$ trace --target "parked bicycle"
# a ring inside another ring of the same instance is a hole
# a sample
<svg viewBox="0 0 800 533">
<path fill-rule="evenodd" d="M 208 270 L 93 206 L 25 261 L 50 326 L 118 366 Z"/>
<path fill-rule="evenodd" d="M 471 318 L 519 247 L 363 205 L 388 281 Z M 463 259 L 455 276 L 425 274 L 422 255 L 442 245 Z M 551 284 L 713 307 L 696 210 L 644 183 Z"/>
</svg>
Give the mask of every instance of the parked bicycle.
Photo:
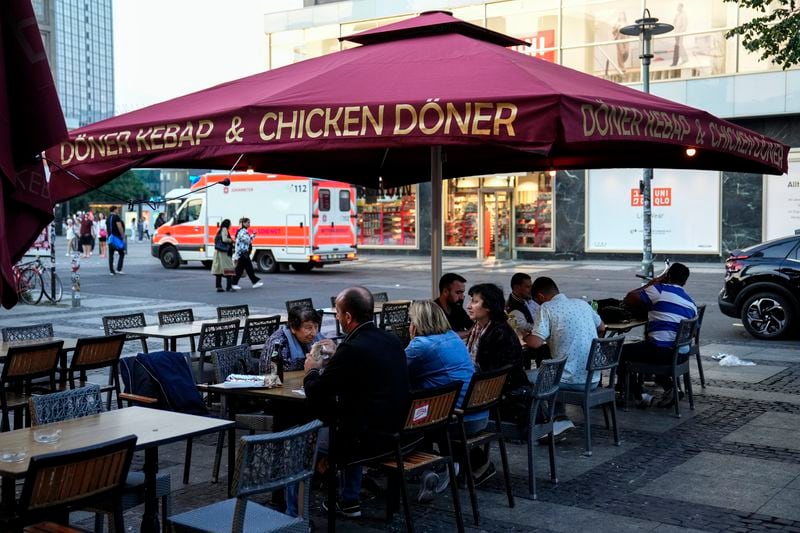
<svg viewBox="0 0 800 533">
<path fill-rule="evenodd" d="M 41 300 L 43 296 L 53 303 L 59 302 L 63 296 L 63 286 L 59 276 L 55 272 L 45 268 L 38 258 L 31 261 L 16 264 L 13 268 L 13 272 L 17 291 L 19 297 L 22 302 L 33 305 L 38 304 Z M 53 283 L 56 287 L 53 291 Z"/>
</svg>

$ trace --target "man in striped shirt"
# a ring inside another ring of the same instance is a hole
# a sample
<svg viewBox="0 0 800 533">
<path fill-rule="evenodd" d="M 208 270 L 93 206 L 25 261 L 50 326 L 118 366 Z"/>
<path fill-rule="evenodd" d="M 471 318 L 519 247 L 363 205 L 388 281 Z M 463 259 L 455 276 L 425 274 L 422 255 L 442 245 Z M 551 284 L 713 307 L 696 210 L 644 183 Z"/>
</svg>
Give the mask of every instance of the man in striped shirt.
<svg viewBox="0 0 800 533">
<path fill-rule="evenodd" d="M 695 317 L 697 313 L 696 305 L 683 288 L 690 275 L 689 268 L 680 263 L 674 263 L 665 273 L 657 277 L 642 287 L 631 291 L 624 297 L 624 304 L 634 310 L 646 311 L 648 316 L 647 337 L 644 341 L 624 345 L 620 367 L 620 376 L 624 376 L 627 362 L 632 361 L 642 361 L 657 364 L 671 364 L 675 338 L 681 320 Z M 664 388 L 665 392 L 658 407 L 670 407 L 673 400 L 672 389 L 674 385 L 670 377 L 657 377 L 656 383 Z M 652 397 L 644 392 L 635 380 L 630 386 L 636 398 L 644 408 L 650 404 Z"/>
</svg>

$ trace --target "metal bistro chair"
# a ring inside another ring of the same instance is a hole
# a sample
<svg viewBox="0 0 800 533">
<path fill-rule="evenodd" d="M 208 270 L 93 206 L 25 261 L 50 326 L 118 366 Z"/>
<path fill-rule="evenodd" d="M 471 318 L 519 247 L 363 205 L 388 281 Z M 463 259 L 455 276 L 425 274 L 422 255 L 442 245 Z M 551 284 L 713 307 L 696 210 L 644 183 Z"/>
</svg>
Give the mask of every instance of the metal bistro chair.
<svg viewBox="0 0 800 533">
<path fill-rule="evenodd" d="M 124 315 L 106 316 L 102 318 L 105 335 L 108 336 L 116 334 L 118 330 L 132 328 L 146 327 L 146 323 L 144 313 L 133 313 Z M 125 341 L 140 340 L 143 352 L 148 354 L 148 348 L 145 335 L 126 334 Z"/>
<path fill-rule="evenodd" d="M 8 431 L 10 427 L 9 413 L 14 412 L 14 429 L 23 427 L 24 413 L 27 407 L 29 398 L 34 389 L 33 380 L 39 378 L 47 378 L 47 383 L 36 384 L 37 388 L 46 385 L 43 390 L 50 393 L 56 389 L 55 376 L 63 341 L 58 341 L 40 344 L 17 346 L 9 348 L 0 376 L 0 404 L 2 408 L 2 422 L 0 426 L 0 431 Z"/>
<path fill-rule="evenodd" d="M 694 405 L 690 375 L 690 360 L 691 346 L 694 339 L 698 325 L 698 317 L 681 320 L 676 335 L 671 364 L 663 365 L 658 365 L 646 362 L 631 361 L 626 363 L 627 371 L 625 378 L 625 411 L 629 410 L 630 402 L 630 378 L 637 373 L 639 377 L 647 375 L 666 376 L 673 378 L 673 385 L 672 389 L 675 414 L 676 419 L 681 417 L 679 405 L 679 377 L 683 376 L 690 409 L 694 411 Z"/>
<path fill-rule="evenodd" d="M 119 361 L 126 338 L 124 334 L 117 334 L 104 337 L 97 337 L 79 338 L 68 371 L 68 376 L 70 388 L 75 388 L 75 376 L 77 372 L 82 376 L 89 370 L 107 367 L 110 369 L 109 382 L 107 386 L 101 388 L 101 391 L 108 391 L 107 409 L 111 409 L 112 393 L 116 392 L 117 398 L 117 407 L 122 409 L 122 400 L 120 396 Z M 84 386 L 83 379 L 80 386 Z"/>
<path fill-rule="evenodd" d="M 158 313 L 158 320 L 160 326 L 166 325 L 190 323 L 194 321 L 194 316 L 193 311 L 190 307 L 185 309 L 181 309 L 168 311 L 163 311 Z M 196 351 L 196 344 L 194 336 L 189 336 L 191 352 Z M 169 349 L 169 340 L 164 338 L 164 349 L 165 351 Z"/>
<path fill-rule="evenodd" d="M 557 397 L 558 402 L 582 406 L 584 416 L 585 456 L 592 456 L 591 441 L 591 408 L 599 406 L 602 410 L 605 422 L 606 429 L 610 429 L 608 409 L 610 409 L 614 440 L 615 446 L 620 444 L 619 434 L 616 415 L 615 388 L 615 378 L 625 337 L 621 335 L 609 338 L 594 339 L 591 345 L 586 367 L 587 375 L 584 391 L 559 390 Z M 601 372 L 609 369 L 609 384 L 607 388 L 599 385 L 593 389 L 592 383 L 595 372 Z"/>
<path fill-rule="evenodd" d="M 213 376 L 205 374 L 204 366 L 206 359 L 210 357 L 207 353 L 215 349 L 233 346 L 237 344 L 240 323 L 238 319 L 228 320 L 230 321 L 205 323 L 202 326 L 197 348 L 197 353 L 192 353 L 192 360 L 198 361 L 198 373 L 195 380 L 199 383 L 208 383 Z"/>
<path fill-rule="evenodd" d="M 698 321 L 693 341 L 690 347 L 689 357 L 695 356 L 698 369 L 699 377 L 701 383 L 701 387 L 705 389 L 705 380 L 700 351 L 700 332 L 706 308 L 706 304 L 701 305 L 697 306 L 697 315 Z"/>
<path fill-rule="evenodd" d="M 248 345 L 252 348 L 265 344 L 271 335 L 280 327 L 281 318 L 280 314 L 261 318 L 246 318 L 241 343 Z"/>
<path fill-rule="evenodd" d="M 29 400 L 29 409 L 31 417 L 32 426 L 55 423 L 97 414 L 103 411 L 100 386 L 95 384 L 89 384 L 84 387 L 43 395 L 34 395 Z M 122 507 L 125 511 L 144 503 L 144 490 L 145 480 L 144 473 L 128 471 L 122 496 Z M 169 473 L 158 472 L 156 476 L 156 496 L 161 498 L 163 531 L 166 533 L 167 518 L 171 505 L 171 478 Z M 103 532 L 103 521 L 101 512 L 95 515 L 95 532 Z"/>
<path fill-rule="evenodd" d="M 280 531 L 304 533 L 309 531 L 310 480 L 314 472 L 318 437 L 321 421 L 315 420 L 305 425 L 277 433 L 242 437 L 239 443 L 235 473 L 231 491 L 236 497 L 170 517 L 169 521 L 174 531 L 194 531 L 236 533 L 247 531 Z M 273 492 L 295 483 L 302 483 L 305 490 L 300 490 L 299 517 L 292 517 L 249 500 L 252 496 Z"/>
<path fill-rule="evenodd" d="M 512 367 L 508 366 L 496 370 L 474 374 L 464 397 L 461 408 L 454 410 L 455 417 L 459 432 L 459 437 L 453 441 L 454 446 L 463 448 L 467 473 L 473 472 L 469 451 L 475 447 L 488 445 L 492 440 L 497 441 L 499 446 L 509 507 L 515 506 L 512 490 L 506 448 L 502 433 L 499 412 L 499 405 L 505 385 Z M 485 430 L 471 436 L 466 435 L 464 423 L 464 417 L 488 410 L 494 419 L 496 431 Z M 466 477 L 472 508 L 475 525 L 478 526 L 480 518 L 474 480 L 469 473 Z"/>
<path fill-rule="evenodd" d="M 70 510 L 88 507 L 100 507 L 109 509 L 113 514 L 114 529 L 118 532 L 125 531 L 121 501 L 125 481 L 132 459 L 137 438 L 134 434 L 110 441 L 77 449 L 39 455 L 31 458 L 26 473 L 16 515 L 4 520 L 7 530 L 18 531 L 27 525 L 45 522 L 68 523 Z M 53 531 L 52 527 L 40 523 L 39 528 Z"/>
<path fill-rule="evenodd" d="M 252 361 L 250 346 L 243 344 L 235 346 L 217 349 L 210 352 L 214 369 L 215 383 L 222 383 L 230 374 L 250 374 Z M 271 415 L 243 413 L 236 415 L 235 419 L 237 426 L 248 430 L 252 436 L 257 431 L 272 431 L 273 418 Z M 219 432 L 218 441 L 213 468 L 212 482 L 217 482 L 218 480 L 224 442 L 225 432 Z M 222 401 L 227 401 L 224 395 Z M 223 413 L 228 409 L 223 408 Z"/>
<path fill-rule="evenodd" d="M 294 307 L 308 307 L 313 309 L 313 302 L 311 298 L 302 298 L 304 299 L 290 300 L 285 301 L 285 304 L 287 313 Z"/>
<path fill-rule="evenodd" d="M 249 316 L 250 312 L 247 303 L 242 305 L 228 306 L 221 306 L 216 308 L 217 314 L 219 320 L 229 320 L 235 318 L 241 318 Z"/>
<path fill-rule="evenodd" d="M 384 303 L 389 301 L 388 294 L 387 292 L 378 292 L 376 293 L 372 293 L 373 295 L 373 299 L 375 303 Z"/>
<path fill-rule="evenodd" d="M 3 342 L 7 342 L 33 340 L 48 338 L 52 338 L 54 334 L 52 322 L 32 325 L 13 327 L 7 327 L 2 329 L 2 338 Z"/>
</svg>

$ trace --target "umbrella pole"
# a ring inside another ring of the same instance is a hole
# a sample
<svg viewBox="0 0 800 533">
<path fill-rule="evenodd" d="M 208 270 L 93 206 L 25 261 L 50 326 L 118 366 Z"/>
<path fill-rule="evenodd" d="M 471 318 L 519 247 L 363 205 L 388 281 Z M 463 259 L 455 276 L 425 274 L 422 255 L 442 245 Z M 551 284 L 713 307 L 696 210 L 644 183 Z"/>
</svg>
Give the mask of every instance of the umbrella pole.
<svg viewBox="0 0 800 533">
<path fill-rule="evenodd" d="M 438 285 L 439 280 L 442 274 L 442 151 L 441 146 L 431 146 L 431 266 L 432 298 L 436 298 L 439 296 Z"/>
</svg>

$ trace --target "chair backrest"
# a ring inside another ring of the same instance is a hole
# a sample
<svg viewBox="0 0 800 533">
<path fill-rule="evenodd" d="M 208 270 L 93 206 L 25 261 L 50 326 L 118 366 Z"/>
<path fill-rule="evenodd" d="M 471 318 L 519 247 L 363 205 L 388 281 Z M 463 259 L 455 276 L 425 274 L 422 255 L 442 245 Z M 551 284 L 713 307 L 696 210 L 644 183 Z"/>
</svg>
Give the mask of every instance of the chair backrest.
<svg viewBox="0 0 800 533">
<path fill-rule="evenodd" d="M 383 329 L 389 326 L 408 324 L 410 320 L 409 315 L 410 302 L 389 302 L 383 304 L 380 316 L 380 324 Z"/>
<path fill-rule="evenodd" d="M 261 318 L 246 318 L 242 339 L 242 343 L 249 345 L 262 344 L 266 343 L 269 338 L 280 326 L 281 319 L 280 314 Z"/>
<path fill-rule="evenodd" d="M 591 388 L 591 384 L 594 380 L 594 373 L 614 369 L 618 366 L 620 359 L 621 353 L 625 339 L 624 334 L 607 338 L 595 338 L 592 342 L 587 360 L 586 368 L 587 372 L 587 386 Z M 611 386 L 615 381 L 616 373 L 611 371 Z"/>
<path fill-rule="evenodd" d="M 513 366 L 509 365 L 490 371 L 475 373 L 471 380 L 461 405 L 461 410 L 467 415 L 489 409 L 493 407 L 500 402 L 505 385 Z"/>
<path fill-rule="evenodd" d="M 21 511 L 21 521 L 25 523 L 38 522 L 72 507 L 83 508 L 95 502 L 121 499 L 137 438 L 134 434 L 104 443 L 77 449 L 40 455 L 31 458 L 25 479 L 18 507 Z"/>
<path fill-rule="evenodd" d="M 63 341 L 56 341 L 37 344 L 13 346 L 8 349 L 0 380 L 4 384 L 10 382 L 23 382 L 41 377 L 49 376 L 54 379 L 60 352 L 63 346 Z"/>
<path fill-rule="evenodd" d="M 76 344 L 76 348 L 70 364 L 70 370 L 86 370 L 111 366 L 117 366 L 121 355 L 126 338 L 124 334 L 118 334 L 101 337 L 97 337 L 79 338 Z"/>
<path fill-rule="evenodd" d="M 557 394 L 559 385 L 566 361 L 566 357 L 559 359 L 554 359 L 544 360 L 541 366 L 537 371 L 536 381 L 533 385 L 532 396 L 537 400 L 547 400 L 553 397 Z"/>
<path fill-rule="evenodd" d="M 190 307 L 185 309 L 167 311 L 158 312 L 158 317 L 159 325 L 164 325 L 186 323 L 193 322 L 194 320 L 193 310 Z"/>
<path fill-rule="evenodd" d="M 694 341 L 695 344 L 699 344 L 699 337 L 706 308 L 706 304 L 702 304 L 697 307 L 697 326 L 695 330 Z"/>
<path fill-rule="evenodd" d="M 410 397 L 410 405 L 403 428 L 403 432 L 408 432 L 433 429 L 448 423 L 456 405 L 463 382 L 456 381 L 441 387 L 412 391 Z"/>
<path fill-rule="evenodd" d="M 400 341 L 403 347 L 407 347 L 411 339 L 409 329 L 409 325 L 406 323 L 402 324 L 398 324 L 386 326 L 386 330 L 394 334 Z"/>
<path fill-rule="evenodd" d="M 217 312 L 218 319 L 223 320 L 235 318 L 240 318 L 249 316 L 249 307 L 246 303 L 242 305 L 228 306 L 221 306 L 216 308 Z"/>
<path fill-rule="evenodd" d="M 308 307 L 313 309 L 313 303 L 311 298 L 302 298 L 304 299 L 290 300 L 285 301 L 286 309 L 288 313 L 291 308 L 296 307 Z"/>
<path fill-rule="evenodd" d="M 197 348 L 201 352 L 205 352 L 214 349 L 237 345 L 238 333 L 240 323 L 238 319 L 214 323 L 204 323 L 201 328 L 201 331 Z"/>
<path fill-rule="evenodd" d="M 251 356 L 250 346 L 245 344 L 238 345 L 215 349 L 210 352 L 215 376 L 215 383 L 222 383 L 231 374 L 244 374 L 248 373 Z"/>
<path fill-rule="evenodd" d="M 688 353 L 694 340 L 699 321 L 699 317 L 697 316 L 693 318 L 681 320 L 677 331 L 674 345 L 675 355 Z"/>
<path fill-rule="evenodd" d="M 379 303 L 389 302 L 388 293 L 386 292 L 378 292 L 376 293 L 372 293 L 374 302 Z"/>
<path fill-rule="evenodd" d="M 243 531 L 247 496 L 273 491 L 297 482 L 310 480 L 315 470 L 318 435 L 322 424 L 318 419 L 304 425 L 281 432 L 241 437 L 232 486 L 232 492 L 237 498 L 231 531 L 235 533 Z M 303 508 L 298 507 L 302 516 L 308 517 L 311 487 L 306 482 Z"/>
<path fill-rule="evenodd" d="M 48 394 L 32 396 L 29 400 L 29 409 L 31 417 L 31 424 L 34 426 L 59 422 L 91 415 L 97 414 L 103 411 L 100 386 L 96 384 L 89 384 L 83 387 Z"/>
<path fill-rule="evenodd" d="M 109 316 L 102 317 L 105 335 L 112 335 L 121 329 L 144 327 L 147 325 L 145 319 L 144 313 L 132 313 L 132 314 Z M 141 336 L 132 334 L 127 335 L 127 340 L 143 338 Z"/>
<path fill-rule="evenodd" d="M 6 342 L 26 340 L 34 340 L 46 338 L 52 338 L 54 334 L 52 322 L 32 325 L 12 327 L 7 327 L 2 329 L 2 340 Z"/>
</svg>

